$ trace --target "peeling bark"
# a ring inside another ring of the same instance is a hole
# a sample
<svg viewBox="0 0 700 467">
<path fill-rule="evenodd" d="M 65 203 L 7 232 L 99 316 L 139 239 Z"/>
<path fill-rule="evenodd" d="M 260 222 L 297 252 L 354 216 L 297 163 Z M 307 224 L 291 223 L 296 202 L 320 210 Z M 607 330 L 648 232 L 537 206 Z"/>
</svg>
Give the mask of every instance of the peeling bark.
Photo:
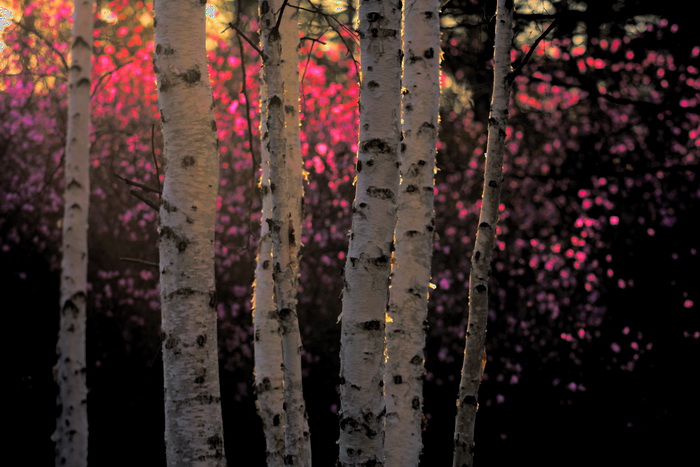
<svg viewBox="0 0 700 467">
<path fill-rule="evenodd" d="M 70 76 L 69 81 L 70 88 L 65 167 L 65 203 L 62 234 L 63 252 L 61 268 L 60 324 L 57 346 L 57 362 L 55 368 L 55 378 L 58 385 L 58 399 L 59 413 L 52 439 L 56 444 L 56 465 L 87 466 L 88 444 L 87 391 L 86 378 L 86 310 L 88 243 L 87 239 L 90 184 L 89 171 L 90 136 L 89 129 L 91 116 L 90 105 L 90 87 L 93 26 L 93 0 L 78 0 L 74 4 Z"/>
<path fill-rule="evenodd" d="M 498 0 L 496 20 L 494 55 L 494 75 L 493 94 L 488 131 L 487 156 L 481 210 L 475 244 L 471 262 L 469 297 L 469 316 L 466 335 L 466 346 L 459 391 L 454 439 L 454 450 L 453 467 L 473 467 L 475 419 L 478 408 L 478 392 L 483 371 L 482 360 L 485 342 L 488 313 L 488 283 L 491 258 L 495 241 L 501 190 L 503 162 L 510 90 L 509 74 L 511 70 L 510 61 L 513 33 L 513 0 Z"/>
<path fill-rule="evenodd" d="M 202 2 L 157 0 L 154 8 L 159 22 L 155 33 L 159 107 L 162 115 L 168 116 L 163 122 L 164 150 L 166 160 L 159 229 L 160 243 L 161 297 L 165 399 L 165 436 L 167 465 L 226 466 L 220 399 L 216 321 L 216 297 L 214 271 L 214 233 L 218 184 L 218 155 L 216 134 L 213 128 L 212 97 L 209 83 L 205 50 L 205 6 Z"/>
<path fill-rule="evenodd" d="M 418 466 L 422 447 L 422 413 L 425 342 L 424 323 L 427 317 L 434 224 L 434 181 L 440 89 L 439 83 L 440 45 L 439 2 L 435 0 L 413 0 L 406 3 L 404 10 L 403 60 L 402 141 L 399 158 L 401 182 L 398 192 L 398 204 L 394 259 L 386 328 L 387 358 L 384 377 L 386 409 L 384 454 L 386 466 L 405 467 Z"/>
<path fill-rule="evenodd" d="M 397 167 L 400 134 L 401 64 L 401 1 L 365 0 L 360 5 L 360 38 L 362 75 L 360 105 L 360 132 L 355 199 L 342 302 L 340 412 L 339 464 L 345 466 L 383 465 L 383 427 L 384 409 L 382 368 L 384 357 L 384 335 L 387 294 L 396 215 L 399 180 Z"/>
</svg>

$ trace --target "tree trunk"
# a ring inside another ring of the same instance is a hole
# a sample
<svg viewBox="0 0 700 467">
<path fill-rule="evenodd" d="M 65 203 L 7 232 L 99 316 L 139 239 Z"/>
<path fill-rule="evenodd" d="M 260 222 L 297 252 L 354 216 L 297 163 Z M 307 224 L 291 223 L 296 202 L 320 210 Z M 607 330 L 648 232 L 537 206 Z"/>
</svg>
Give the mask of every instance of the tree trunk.
<svg viewBox="0 0 700 467">
<path fill-rule="evenodd" d="M 365 0 L 361 4 L 359 13 L 362 75 L 360 105 L 360 131 L 355 199 L 342 302 L 340 395 L 341 409 L 340 420 L 339 461 L 342 466 L 369 465 L 381 465 L 382 459 L 384 405 L 382 371 L 384 356 L 384 337 L 389 276 L 396 216 L 399 177 L 397 168 L 400 133 L 401 13 L 401 1 Z"/>
<path fill-rule="evenodd" d="M 400 184 L 398 198 L 397 224 L 395 234 L 395 261 L 392 274 L 386 333 L 387 359 L 384 378 L 386 407 L 384 462 L 386 466 L 406 467 L 418 466 L 422 445 L 422 415 L 425 335 L 424 324 L 427 317 L 434 224 L 434 179 L 440 91 L 439 82 L 440 44 L 439 1 L 435 0 L 410 0 L 404 9 L 403 103 L 402 107 L 403 135 L 400 157 Z"/>
<path fill-rule="evenodd" d="M 271 219 L 267 219 L 272 239 L 273 276 L 275 296 L 282 336 L 282 346 L 286 416 L 285 445 L 285 465 L 310 466 L 311 462 L 310 438 L 302 385 L 301 356 L 301 343 L 297 314 L 298 235 L 296 229 L 300 228 L 301 184 L 300 150 L 297 109 L 298 103 L 298 79 L 294 56 L 298 42 L 298 30 L 295 26 L 296 14 L 290 17 L 285 7 L 287 3 L 277 0 L 263 0 L 260 4 L 263 62 L 263 78 L 267 91 L 264 114 L 266 129 L 262 144 L 269 153 L 270 163 L 270 186 L 272 198 Z M 295 89 L 292 103 L 285 94 L 291 88 Z M 283 42 L 292 42 L 292 47 L 283 47 Z M 291 118 L 286 122 L 287 115 L 297 119 Z"/>
<path fill-rule="evenodd" d="M 58 401 L 60 409 L 53 438 L 56 443 L 56 465 L 87 466 L 88 444 L 87 391 L 86 380 L 86 308 L 88 252 L 87 237 L 90 187 L 89 168 L 90 136 L 89 132 L 90 120 L 91 63 L 93 36 L 93 12 L 94 2 L 90 0 L 79 0 L 74 3 L 70 77 L 70 93 L 68 115 L 67 140 L 65 154 L 65 206 L 63 222 L 63 254 L 61 268 L 60 325 L 57 347 L 58 360 L 54 371 L 59 388 Z"/>
<path fill-rule="evenodd" d="M 261 418 L 266 441 L 266 462 L 268 467 L 280 467 L 284 466 L 286 415 L 284 409 L 284 381 L 281 332 L 274 296 L 272 242 L 269 225 L 272 220 L 272 195 L 269 182 L 270 158 L 266 145 L 261 146 L 261 176 L 260 185 L 262 196 L 261 237 L 259 242 L 255 276 L 253 303 L 255 382 L 258 413 Z M 265 82 L 261 86 L 261 114 L 265 115 L 266 103 Z M 261 118 L 261 135 L 267 133 L 266 120 Z"/>
<path fill-rule="evenodd" d="M 157 24 L 155 38 L 155 67 L 158 83 L 158 99 L 164 135 L 165 175 L 160 212 L 160 262 L 165 400 L 165 427 L 166 459 L 168 465 L 225 465 L 218 368 L 218 353 L 216 323 L 216 298 L 214 268 L 214 233 L 218 184 L 218 154 L 212 98 L 208 75 L 205 48 L 205 3 L 185 0 L 157 1 L 155 7 Z"/>
<path fill-rule="evenodd" d="M 494 77 L 493 94 L 488 132 L 487 154 L 481 210 L 474 250 L 471 260 L 469 295 L 469 316 L 466 337 L 466 346 L 457 404 L 457 414 L 454 438 L 454 452 L 453 467 L 473 466 L 475 414 L 478 409 L 478 391 L 483 371 L 482 361 L 484 350 L 488 313 L 488 283 L 491 258 L 496 236 L 501 188 L 503 177 L 502 169 L 505 150 L 505 143 L 510 91 L 510 56 L 513 34 L 513 0 L 498 0 L 494 52 Z"/>
</svg>

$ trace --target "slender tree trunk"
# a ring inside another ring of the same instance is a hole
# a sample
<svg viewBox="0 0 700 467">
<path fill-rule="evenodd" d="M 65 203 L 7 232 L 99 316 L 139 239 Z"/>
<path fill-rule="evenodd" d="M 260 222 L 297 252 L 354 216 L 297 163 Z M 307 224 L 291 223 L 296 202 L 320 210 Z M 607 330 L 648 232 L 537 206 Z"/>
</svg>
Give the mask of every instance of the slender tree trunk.
<svg viewBox="0 0 700 467">
<path fill-rule="evenodd" d="M 457 414 L 454 438 L 454 452 L 453 467 L 473 466 L 475 420 L 478 407 L 478 391 L 483 371 L 482 358 L 485 342 L 488 313 L 488 282 L 491 258 L 496 236 L 501 188 L 503 177 L 502 169 L 505 150 L 506 131 L 511 83 L 510 78 L 510 56 L 513 34 L 513 0 L 498 0 L 497 9 L 494 54 L 494 77 L 493 94 L 488 132 L 487 154 L 481 210 L 474 250 L 471 261 L 469 296 L 469 316 L 466 337 L 466 346 L 457 404 Z"/>
<path fill-rule="evenodd" d="M 157 0 L 155 6 L 157 24 L 155 38 L 155 66 L 158 82 L 158 99 L 163 127 L 166 164 L 159 225 L 164 378 L 165 384 L 165 427 L 166 459 L 168 465 L 225 465 L 219 383 L 214 262 L 214 233 L 218 184 L 218 153 L 205 48 L 205 6 L 203 2 L 187 0 Z"/>
<path fill-rule="evenodd" d="M 283 48 L 284 41 L 298 44 L 298 30 L 287 23 L 283 29 L 280 24 L 297 20 L 286 17 L 286 3 L 278 0 L 262 0 L 260 6 L 263 59 L 263 77 L 267 92 L 265 106 L 266 132 L 263 136 L 263 145 L 269 153 L 270 163 L 270 186 L 272 198 L 271 219 L 267 219 L 272 239 L 273 274 L 275 297 L 282 334 L 282 346 L 286 418 L 285 443 L 285 465 L 310 466 L 311 462 L 310 438 L 302 386 L 301 355 L 301 343 L 297 314 L 298 235 L 296 229 L 300 228 L 301 176 L 300 157 L 297 108 L 298 104 L 298 85 L 297 70 L 291 71 L 285 61 L 297 62 L 287 54 L 296 53 L 296 47 Z M 292 88 L 296 89 L 294 101 L 290 102 L 284 93 Z M 286 116 L 293 117 L 286 123 Z M 287 139 L 297 139 L 296 143 Z"/>
<path fill-rule="evenodd" d="M 439 79 L 440 43 L 439 0 L 409 0 L 404 7 L 403 44 L 403 100 L 402 104 L 403 136 L 400 157 L 400 169 L 401 183 L 399 189 L 395 247 L 386 332 L 387 348 L 387 359 L 384 378 L 386 407 L 385 465 L 400 467 L 418 466 L 422 445 L 422 415 L 425 335 L 424 324 L 427 317 L 434 224 L 434 179 L 440 90 Z"/>
<path fill-rule="evenodd" d="M 266 441 L 266 462 L 269 467 L 280 467 L 284 466 L 286 415 L 284 409 L 284 381 L 281 332 L 274 296 L 272 242 L 269 225 L 272 220 L 272 195 L 269 182 L 270 160 L 268 149 L 263 145 L 261 149 L 261 176 L 260 185 L 262 197 L 261 237 L 259 243 L 254 285 L 253 306 L 255 377 L 258 413 L 261 418 Z M 264 116 L 266 99 L 263 82 L 260 87 L 263 92 L 261 109 Z M 265 118 L 261 122 L 261 134 L 268 133 Z"/>
<path fill-rule="evenodd" d="M 396 215 L 399 179 L 397 166 L 400 134 L 401 1 L 366 0 L 361 3 L 359 12 L 362 74 L 360 105 L 360 131 L 355 199 L 342 302 L 340 397 L 341 403 L 339 453 L 340 466 L 382 465 L 384 403 L 382 370 L 384 357 L 384 337 L 390 266 Z"/>
<path fill-rule="evenodd" d="M 286 415 L 284 409 L 284 381 L 281 332 L 274 295 L 272 241 L 270 231 L 272 205 L 272 195 L 269 181 L 270 161 L 268 149 L 263 145 L 261 149 L 261 179 L 259 184 L 262 195 L 261 235 L 259 243 L 254 286 L 253 305 L 255 380 L 258 413 L 261 418 L 266 441 L 266 462 L 269 467 L 280 467 L 284 465 L 284 434 L 286 423 Z M 262 81 L 261 110 L 264 116 L 266 112 L 266 91 Z M 266 120 L 261 118 L 261 135 L 267 133 Z"/>
<path fill-rule="evenodd" d="M 93 0 L 79 0 L 74 3 L 70 77 L 70 89 L 65 168 L 65 206 L 63 224 L 63 254 L 61 268 L 60 327 L 57 346 L 56 380 L 59 387 L 58 402 L 60 409 L 53 438 L 56 443 L 56 465 L 87 466 L 88 444 L 87 391 L 86 380 L 86 308 L 88 252 L 87 238 L 90 185 L 89 168 L 90 137 L 89 133 L 90 117 L 91 64 L 93 36 Z"/>
</svg>

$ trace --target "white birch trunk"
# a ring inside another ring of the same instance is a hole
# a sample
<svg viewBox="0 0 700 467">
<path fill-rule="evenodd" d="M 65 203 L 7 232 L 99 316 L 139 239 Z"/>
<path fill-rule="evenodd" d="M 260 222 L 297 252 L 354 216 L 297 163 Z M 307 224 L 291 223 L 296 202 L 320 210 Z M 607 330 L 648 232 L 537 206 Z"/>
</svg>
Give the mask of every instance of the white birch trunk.
<svg viewBox="0 0 700 467">
<path fill-rule="evenodd" d="M 301 342 L 296 309 L 297 304 L 298 247 L 295 220 L 300 223 L 301 179 L 300 154 L 300 150 L 295 157 L 289 152 L 290 148 L 299 147 L 299 143 L 288 142 L 287 137 L 298 140 L 298 120 L 288 122 L 296 131 L 287 132 L 285 128 L 286 114 L 296 114 L 298 102 L 298 79 L 291 75 L 288 67 L 285 75 L 284 61 L 289 58 L 283 55 L 283 43 L 293 41 L 295 54 L 299 34 L 288 25 L 282 30 L 280 17 L 286 10 L 284 3 L 278 0 L 264 0 L 260 2 L 263 61 L 263 77 L 267 92 L 265 107 L 266 130 L 262 143 L 270 155 L 270 186 L 272 201 L 271 219 L 267 220 L 272 240 L 273 273 L 275 297 L 282 334 L 282 346 L 286 418 L 285 441 L 285 465 L 311 466 L 310 438 L 302 385 L 301 356 Z M 293 87 L 297 89 L 294 103 L 286 101 L 285 91 Z M 287 83 L 284 79 L 292 79 L 294 83 Z M 282 36 L 283 31 L 292 37 Z M 298 173 L 299 179 L 293 178 Z M 288 47 L 284 52 L 290 52 Z"/>
<path fill-rule="evenodd" d="M 341 466 L 382 465 L 383 426 L 384 408 L 382 371 L 384 355 L 384 335 L 390 265 L 396 216 L 398 188 L 398 154 L 400 134 L 401 1 L 366 0 L 360 4 L 360 26 L 361 64 L 360 131 L 355 199 L 342 302 L 340 395 L 341 407 L 340 421 L 339 460 Z"/>
<path fill-rule="evenodd" d="M 261 236 L 258 248 L 255 276 L 253 304 L 255 383 L 258 413 L 261 418 L 266 442 L 266 462 L 268 467 L 280 467 L 284 466 L 286 415 L 284 409 L 284 382 L 281 332 L 274 295 L 272 243 L 269 225 L 272 220 L 272 196 L 269 183 L 270 159 L 266 145 L 261 146 L 261 175 L 260 186 L 262 197 Z M 261 85 L 261 114 L 266 115 L 266 95 L 264 81 Z M 266 120 L 261 118 L 261 135 L 267 133 Z"/>
<path fill-rule="evenodd" d="M 77 0 L 74 4 L 70 75 L 69 79 L 70 91 L 68 114 L 67 140 L 65 154 L 65 206 L 63 222 L 63 252 L 61 268 L 60 325 L 57 347 L 58 357 L 55 374 L 59 389 L 58 400 L 60 411 L 52 439 L 56 442 L 56 465 L 87 466 L 88 444 L 87 391 L 86 380 L 86 309 L 88 250 L 87 240 L 90 185 L 89 174 L 91 66 L 93 35 L 93 0 Z"/>
<path fill-rule="evenodd" d="M 404 7 L 403 42 L 403 100 L 402 104 L 403 136 L 400 155 L 400 169 L 401 183 L 399 189 L 395 247 L 386 332 L 387 346 L 387 358 L 384 377 L 386 407 L 384 465 L 390 467 L 403 467 L 418 466 L 422 447 L 422 416 L 425 336 L 424 323 L 427 317 L 434 224 L 434 179 L 440 90 L 439 81 L 440 39 L 439 4 L 438 0 L 409 0 Z"/>
<path fill-rule="evenodd" d="M 205 2 L 189 0 L 157 0 L 155 4 L 156 21 L 155 46 L 155 66 L 158 82 L 158 99 L 163 127 L 166 164 L 160 214 L 160 263 L 165 401 L 165 436 L 167 465 L 199 466 L 226 465 L 220 401 L 214 267 L 214 233 L 218 184 L 218 153 L 205 48 Z"/>
<path fill-rule="evenodd" d="M 501 188 L 503 177 L 502 169 L 505 150 L 506 131 L 511 83 L 509 75 L 511 71 L 510 61 L 513 33 L 513 0 L 498 0 L 497 7 L 494 54 L 494 76 L 493 95 L 489 121 L 487 151 L 482 204 L 474 250 L 471 261 L 469 296 L 469 316 L 466 337 L 466 346 L 459 391 L 454 439 L 454 452 L 453 467 L 473 467 L 475 418 L 478 408 L 478 391 L 483 373 L 482 358 L 484 350 L 488 313 L 488 283 L 491 258 L 496 236 Z"/>
</svg>

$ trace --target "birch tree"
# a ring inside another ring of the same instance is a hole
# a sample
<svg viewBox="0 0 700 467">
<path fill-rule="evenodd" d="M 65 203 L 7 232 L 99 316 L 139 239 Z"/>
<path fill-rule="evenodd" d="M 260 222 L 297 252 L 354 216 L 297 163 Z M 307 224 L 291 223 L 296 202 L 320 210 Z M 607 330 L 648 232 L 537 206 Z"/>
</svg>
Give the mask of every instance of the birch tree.
<svg viewBox="0 0 700 467">
<path fill-rule="evenodd" d="M 218 356 L 216 322 L 216 297 L 214 271 L 214 232 L 218 183 L 218 154 L 212 98 L 208 75 L 205 48 L 205 3 L 191 0 L 156 0 L 155 68 L 158 83 L 158 101 L 164 134 L 165 174 L 160 211 L 160 289 L 162 310 L 163 356 L 165 391 L 165 427 L 166 459 L 168 465 L 225 465 L 218 370 Z"/>
<path fill-rule="evenodd" d="M 65 205 L 62 231 L 63 249 L 61 268 L 60 323 L 57 350 L 58 359 L 55 369 L 55 376 L 59 387 L 58 402 L 60 408 L 53 439 L 56 443 L 56 465 L 87 466 L 88 444 L 87 391 L 86 380 L 86 309 L 88 244 L 87 240 L 90 185 L 89 174 L 90 135 L 89 130 L 91 116 L 90 105 L 92 44 L 93 40 L 93 12 L 94 2 L 90 0 L 79 0 L 74 3 L 70 74 L 69 79 L 70 90 L 65 158 Z"/>
<path fill-rule="evenodd" d="M 271 195 L 271 218 L 266 218 L 272 242 L 272 268 L 275 302 L 282 335 L 282 347 L 286 420 L 285 435 L 285 465 L 311 465 L 310 437 L 302 386 L 301 353 L 302 348 L 297 315 L 298 231 L 301 227 L 301 155 L 299 137 L 298 108 L 298 62 L 296 49 L 299 39 L 296 11 L 287 13 L 287 1 L 263 0 L 260 4 L 263 62 L 263 84 L 266 88 L 264 107 L 265 130 L 262 143 L 269 155 L 269 180 Z"/>
<path fill-rule="evenodd" d="M 262 198 L 261 235 L 258 247 L 258 255 L 256 263 L 253 304 L 255 383 L 258 413 L 261 418 L 266 442 L 266 459 L 268 467 L 280 467 L 284 465 L 284 434 L 286 423 L 286 415 L 284 409 L 284 382 L 281 331 L 274 296 L 272 241 L 270 231 L 272 205 L 272 195 L 269 181 L 270 161 L 268 149 L 263 145 L 261 149 L 261 173 L 260 186 Z M 268 132 L 264 117 L 261 122 L 261 135 Z M 265 114 L 265 97 L 263 93 L 261 108 Z M 261 88 L 265 89 L 263 81 Z"/>
<path fill-rule="evenodd" d="M 501 188 L 503 177 L 502 169 L 505 150 L 506 131 L 511 83 L 510 55 L 513 35 L 513 0 L 498 0 L 497 6 L 494 53 L 494 75 L 493 94 L 489 120 L 487 150 L 482 203 L 475 244 L 471 260 L 469 287 L 469 315 L 466 336 L 466 345 L 457 404 L 457 413 L 454 438 L 454 450 L 453 467 L 473 466 L 475 420 L 478 407 L 478 393 L 483 371 L 482 360 L 484 352 L 488 314 L 488 284 L 491 258 L 496 236 Z"/>
<path fill-rule="evenodd" d="M 384 381 L 386 406 L 384 462 L 386 466 L 408 467 L 418 465 L 422 446 L 422 417 L 425 333 L 423 324 L 427 318 L 434 225 L 434 179 L 440 90 L 439 81 L 440 41 L 439 6 L 438 0 L 410 0 L 405 5 L 403 15 L 403 59 L 402 140 L 400 155 L 400 177 L 394 259 L 386 328 L 387 358 Z"/>
<path fill-rule="evenodd" d="M 401 1 L 366 0 L 361 2 L 359 11 L 361 59 L 360 129 L 355 199 L 353 205 L 353 215 L 342 300 L 340 395 L 341 408 L 340 421 L 339 459 L 342 466 L 382 464 L 382 457 L 384 404 L 382 371 L 384 355 L 384 336 L 389 276 L 396 214 L 399 179 L 397 167 L 400 132 Z"/>
</svg>

